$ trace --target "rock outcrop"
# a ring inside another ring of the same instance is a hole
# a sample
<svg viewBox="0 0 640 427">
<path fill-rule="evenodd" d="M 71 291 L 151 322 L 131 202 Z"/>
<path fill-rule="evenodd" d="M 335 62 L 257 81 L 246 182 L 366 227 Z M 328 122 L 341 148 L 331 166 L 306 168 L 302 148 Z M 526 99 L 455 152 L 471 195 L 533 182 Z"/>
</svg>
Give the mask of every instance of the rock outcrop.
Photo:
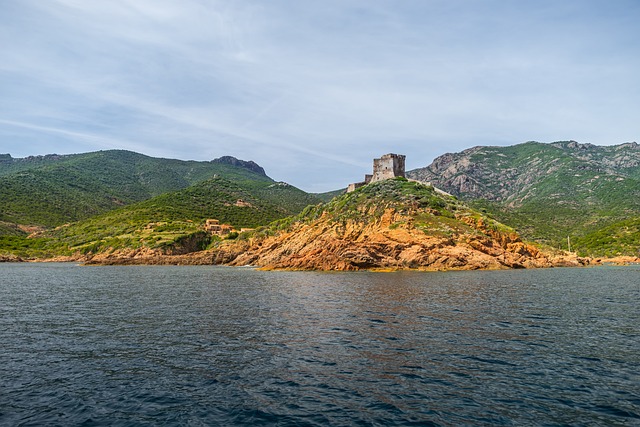
<svg viewBox="0 0 640 427">
<path fill-rule="evenodd" d="M 515 232 L 471 210 L 452 198 L 446 201 L 429 187 L 400 180 L 390 180 L 383 183 L 373 184 L 346 195 L 301 216 L 289 226 L 276 231 L 273 235 L 257 233 L 245 240 L 223 245 L 212 252 L 212 262 L 238 266 L 252 265 L 268 269 L 335 270 L 384 269 L 457 270 L 549 267 L 563 265 L 586 265 L 588 260 L 569 255 L 553 256 L 521 240 Z M 373 189 L 370 195 L 361 194 L 366 188 Z M 384 196 L 390 191 L 397 200 Z M 441 205 L 438 210 L 429 205 Z M 405 191 L 412 186 L 416 191 Z"/>
<path fill-rule="evenodd" d="M 226 164 L 237 167 L 241 167 L 265 176 L 266 176 L 266 172 L 263 168 L 253 161 L 247 161 L 238 159 L 232 156 L 222 156 L 222 157 L 215 159 L 211 161 L 213 163 Z"/>
<path fill-rule="evenodd" d="M 350 221 L 343 225 L 333 221 L 329 214 L 309 224 L 299 223 L 291 230 L 271 237 L 238 243 L 220 249 L 216 258 L 229 265 L 253 265 L 269 269 L 334 270 L 385 269 L 459 270 L 550 267 L 560 265 L 584 265 L 587 261 L 575 257 L 553 258 L 531 245 L 522 242 L 517 235 L 493 233 L 483 230 L 480 224 L 470 225 L 476 232 L 464 232 L 449 236 L 429 235 L 412 225 L 410 219 L 392 208 L 388 208 L 380 220 L 367 224 L 356 221 Z M 405 223 L 395 229 L 389 226 L 398 222 Z"/>
<path fill-rule="evenodd" d="M 21 258 L 17 256 L 11 255 L 0 255 L 0 262 L 22 262 L 25 261 Z"/>
</svg>

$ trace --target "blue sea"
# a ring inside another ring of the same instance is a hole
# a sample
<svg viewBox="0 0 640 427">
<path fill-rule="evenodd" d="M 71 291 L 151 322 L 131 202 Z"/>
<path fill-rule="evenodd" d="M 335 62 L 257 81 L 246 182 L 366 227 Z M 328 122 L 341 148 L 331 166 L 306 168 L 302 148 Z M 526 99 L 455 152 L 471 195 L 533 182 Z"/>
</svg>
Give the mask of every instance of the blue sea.
<svg viewBox="0 0 640 427">
<path fill-rule="evenodd" d="M 640 426 L 640 266 L 501 271 L 372 273 L 264 272 L 248 268 L 155 266 L 86 267 L 69 264 L 0 264 L 0 426 L 227 426 L 231 425 L 294 426 Z"/>
</svg>

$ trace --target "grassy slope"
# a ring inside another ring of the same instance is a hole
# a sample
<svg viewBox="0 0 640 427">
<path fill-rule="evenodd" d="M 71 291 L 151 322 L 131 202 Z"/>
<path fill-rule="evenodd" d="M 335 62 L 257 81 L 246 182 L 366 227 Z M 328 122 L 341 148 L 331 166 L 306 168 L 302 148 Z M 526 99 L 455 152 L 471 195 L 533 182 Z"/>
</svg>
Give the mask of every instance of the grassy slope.
<svg viewBox="0 0 640 427">
<path fill-rule="evenodd" d="M 9 223 L 0 222 L 0 236 L 26 236 L 27 233 L 26 233 L 18 228 L 15 224 Z"/>
<path fill-rule="evenodd" d="M 327 192 L 321 193 L 315 193 L 313 194 L 322 200 L 322 201 L 327 202 L 331 201 L 332 199 L 345 193 L 346 192 L 346 188 L 342 188 L 342 189 L 335 190 Z"/>
<path fill-rule="evenodd" d="M 605 229 L 615 234 L 616 224 L 624 224 L 627 220 L 640 218 L 640 183 L 634 179 L 626 179 L 622 182 L 616 181 L 616 177 L 600 175 L 599 179 L 593 179 L 597 175 L 592 172 L 586 172 L 587 177 L 583 176 L 579 178 L 570 173 L 566 173 L 543 179 L 537 184 L 538 195 L 527 199 L 520 206 L 514 207 L 505 204 L 477 201 L 470 204 L 478 208 L 485 207 L 501 221 L 514 226 L 525 237 L 557 247 L 567 248 L 567 236 L 576 241 L 572 249 L 583 255 L 634 255 L 640 246 L 640 233 L 632 237 L 636 244 L 630 245 L 630 241 L 617 247 L 613 241 L 606 246 L 600 246 L 597 239 L 591 239 L 586 237 Z M 585 178 L 600 182 L 594 183 L 589 189 L 582 186 Z"/>
<path fill-rule="evenodd" d="M 33 224 L 53 227 L 67 222 L 80 220 L 171 191 L 182 189 L 218 174 L 227 178 L 236 180 L 259 179 L 271 181 L 270 179 L 245 169 L 217 163 L 158 159 L 127 151 L 114 150 L 52 158 L 39 158 L 0 163 L 0 199 L 2 203 L 0 210 L 0 221 L 22 224 Z"/>
<path fill-rule="evenodd" d="M 621 255 L 636 256 L 640 256 L 640 216 L 614 223 L 585 234 L 573 240 L 572 245 L 580 252 L 590 256 L 616 256 Z"/>
<path fill-rule="evenodd" d="M 66 226 L 59 227 L 34 239 L 4 238 L 4 248 L 14 248 L 10 252 L 24 257 L 66 255 L 77 252 L 92 253 L 115 249 L 136 249 L 141 247 L 170 250 L 191 237 L 199 241 L 193 249 L 203 249 L 212 237 L 202 233 L 204 220 L 214 218 L 238 228 L 256 227 L 284 217 L 298 213 L 309 204 L 318 203 L 318 199 L 290 185 L 274 182 L 255 173 L 250 173 L 235 182 L 218 176 L 179 191 L 165 194 Z"/>
</svg>

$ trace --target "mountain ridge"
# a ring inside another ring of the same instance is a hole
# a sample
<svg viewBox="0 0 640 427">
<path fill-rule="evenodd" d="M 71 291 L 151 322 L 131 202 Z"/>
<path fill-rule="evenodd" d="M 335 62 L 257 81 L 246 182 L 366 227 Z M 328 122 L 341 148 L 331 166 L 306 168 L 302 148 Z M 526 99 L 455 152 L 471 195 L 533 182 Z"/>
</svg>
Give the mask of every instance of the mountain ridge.
<svg viewBox="0 0 640 427">
<path fill-rule="evenodd" d="M 489 146 L 476 146 L 457 153 L 447 153 L 435 159 L 429 166 L 407 172 L 408 177 L 432 183 L 442 189 L 461 198 L 477 208 L 489 211 L 501 221 L 516 227 L 526 238 L 559 247 L 571 236 L 581 239 L 602 228 L 640 215 L 640 145 L 634 142 L 610 146 L 599 146 L 568 141 L 548 143 L 530 142 L 505 147 Z M 620 247 L 618 251 L 607 255 L 636 255 L 638 250 L 631 247 Z M 603 255 L 593 246 L 585 245 L 580 248 L 582 254 Z"/>
<path fill-rule="evenodd" d="M 159 251 L 166 254 L 203 248 L 217 241 L 203 234 L 204 219 L 215 218 L 236 228 L 263 227 L 270 221 L 290 223 L 300 211 L 324 209 L 349 200 L 340 190 L 321 194 L 309 194 L 286 183 L 273 181 L 257 163 L 225 156 L 206 162 L 154 158 L 125 150 L 107 150 L 74 155 L 47 155 L 16 159 L 9 154 L 0 155 L 0 247 L 6 253 L 28 257 L 76 252 L 91 254 L 113 251 Z M 458 197 L 488 220 L 510 225 L 526 240 L 555 248 L 578 251 L 578 255 L 596 257 L 639 256 L 640 239 L 640 146 L 634 142 L 604 147 L 572 141 L 545 143 L 530 141 L 512 146 L 475 146 L 458 153 L 445 153 L 426 167 L 407 172 L 409 178 L 433 184 L 435 193 L 439 189 Z M 398 247 L 385 234 L 376 232 L 379 245 Z M 448 195 L 438 194 L 443 199 L 428 208 L 437 211 Z M 377 257 L 388 261 L 386 269 L 397 254 Z M 420 204 L 436 199 L 424 194 L 424 200 L 414 202 Z M 338 232 L 334 222 L 321 225 Z M 363 240 L 354 253 L 369 247 Z M 377 197 L 382 205 L 390 201 Z M 420 229 L 411 229 L 419 235 Z"/>
<path fill-rule="evenodd" d="M 106 150 L 81 154 L 32 156 L 21 159 L 14 159 L 8 153 L 0 164 L 0 198 L 3 202 L 0 212 L 0 221 L 18 224 L 54 227 L 67 222 L 80 220 L 166 193 L 183 189 L 217 175 L 239 180 L 264 180 L 273 182 L 256 162 L 239 160 L 228 155 L 212 161 L 203 162 L 156 158 L 125 150 Z"/>
</svg>

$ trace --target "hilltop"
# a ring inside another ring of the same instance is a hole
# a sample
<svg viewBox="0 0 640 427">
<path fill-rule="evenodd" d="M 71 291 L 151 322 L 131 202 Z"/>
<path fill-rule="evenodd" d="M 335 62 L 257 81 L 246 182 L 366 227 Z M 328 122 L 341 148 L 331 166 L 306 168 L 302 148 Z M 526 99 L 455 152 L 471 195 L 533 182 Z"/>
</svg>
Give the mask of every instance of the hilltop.
<svg viewBox="0 0 640 427">
<path fill-rule="evenodd" d="M 572 249 L 583 255 L 597 256 L 638 255 L 640 236 L 635 232 L 640 214 L 640 147 L 636 142 L 604 147 L 570 141 L 547 143 L 530 142 L 506 147 L 476 147 L 457 153 L 448 153 L 437 158 L 427 167 L 407 172 L 408 177 L 425 181 L 461 198 L 476 208 L 492 214 L 500 221 L 512 226 L 527 239 L 566 249 L 568 235 L 572 243 Z M 625 236 L 619 240 L 601 235 L 606 228 L 608 236 Z"/>
<path fill-rule="evenodd" d="M 439 193 L 432 186 L 399 178 L 394 178 L 369 184 L 350 193 L 337 197 L 327 204 L 309 207 L 298 216 L 262 229 L 234 245 L 222 246 L 215 255 L 217 260 L 233 265 L 255 265 L 266 268 L 287 269 L 351 270 L 368 269 L 421 269 L 428 270 L 521 268 L 544 267 L 568 263 L 579 264 L 579 260 L 555 259 L 538 248 L 523 242 L 514 230 L 470 208 L 456 198 Z"/>
</svg>

